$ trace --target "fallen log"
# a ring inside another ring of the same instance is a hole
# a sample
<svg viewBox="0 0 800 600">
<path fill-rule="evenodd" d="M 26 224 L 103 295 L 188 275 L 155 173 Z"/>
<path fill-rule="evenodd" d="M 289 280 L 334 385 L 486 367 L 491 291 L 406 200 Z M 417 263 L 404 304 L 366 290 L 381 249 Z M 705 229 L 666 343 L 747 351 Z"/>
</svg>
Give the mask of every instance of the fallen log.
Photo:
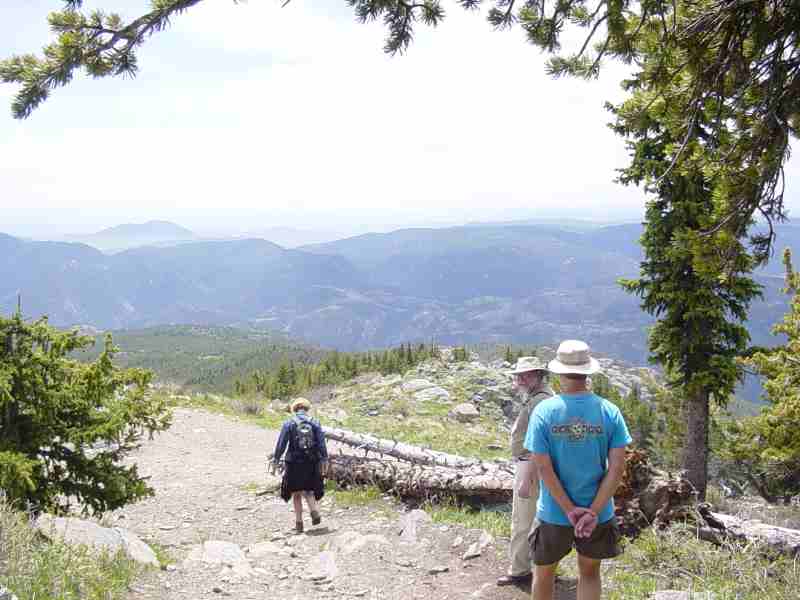
<svg viewBox="0 0 800 600">
<path fill-rule="evenodd" d="M 365 455 L 370 452 L 390 456 L 417 464 L 455 468 L 470 467 L 481 463 L 480 459 L 469 458 L 423 448 L 392 440 L 383 439 L 367 434 L 358 433 L 347 430 L 323 426 L 323 430 L 327 439 L 331 439 L 345 444 L 360 450 L 364 450 Z"/>
<path fill-rule="evenodd" d="M 510 462 L 487 462 L 429 450 L 403 443 L 358 433 L 325 427 L 326 437 L 363 451 L 363 454 L 331 454 L 329 475 L 344 485 L 373 485 L 405 498 L 428 499 L 456 498 L 474 503 L 494 503 L 511 502 L 514 482 L 513 468 Z M 629 448 L 623 480 L 615 495 L 616 515 L 623 533 L 634 538 L 644 529 L 652 526 L 664 528 L 675 522 L 695 524 L 700 538 L 717 543 L 732 540 L 755 544 L 782 554 L 800 557 L 800 531 L 772 526 L 756 521 L 744 521 L 733 516 L 712 512 L 708 504 L 698 504 L 697 495 L 691 483 L 678 474 L 669 473 L 651 466 L 646 451 Z"/>
<path fill-rule="evenodd" d="M 329 476 L 344 485 L 373 485 L 402 497 L 420 500 L 431 499 L 458 498 L 469 502 L 492 503 L 510 502 L 512 495 L 514 476 L 501 467 L 487 468 L 492 463 L 482 463 L 468 467 L 453 468 L 415 464 L 391 458 L 369 457 L 344 454 L 333 454 L 329 457 L 330 469 Z"/>
<path fill-rule="evenodd" d="M 743 542 L 749 544 L 755 544 L 779 554 L 784 554 L 795 557 L 800 555 L 800 531 L 766 524 L 756 520 L 743 520 L 733 516 L 710 511 L 706 504 L 698 508 L 706 525 L 698 527 L 698 534 L 701 539 L 719 544 L 729 541 Z"/>
</svg>

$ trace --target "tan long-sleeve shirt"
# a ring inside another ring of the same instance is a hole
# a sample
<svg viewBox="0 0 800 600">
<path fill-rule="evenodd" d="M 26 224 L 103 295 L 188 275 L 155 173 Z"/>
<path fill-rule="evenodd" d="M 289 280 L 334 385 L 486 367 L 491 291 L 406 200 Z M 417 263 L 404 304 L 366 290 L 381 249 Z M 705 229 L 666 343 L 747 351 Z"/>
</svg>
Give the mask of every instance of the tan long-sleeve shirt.
<svg viewBox="0 0 800 600">
<path fill-rule="evenodd" d="M 524 443 L 531 414 L 536 405 L 540 402 L 552 396 L 553 392 L 549 387 L 543 386 L 528 393 L 520 412 L 511 429 L 511 451 L 514 459 L 531 454 L 524 446 Z"/>
</svg>

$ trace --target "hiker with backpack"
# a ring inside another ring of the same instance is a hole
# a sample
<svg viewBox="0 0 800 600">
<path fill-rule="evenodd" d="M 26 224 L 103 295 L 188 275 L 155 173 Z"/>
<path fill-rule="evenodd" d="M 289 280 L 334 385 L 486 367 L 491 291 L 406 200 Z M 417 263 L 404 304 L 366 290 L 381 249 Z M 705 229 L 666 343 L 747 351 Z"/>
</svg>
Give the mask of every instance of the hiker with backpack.
<svg viewBox="0 0 800 600">
<path fill-rule="evenodd" d="M 322 471 L 327 468 L 328 458 L 324 435 L 321 426 L 307 414 L 311 407 L 310 401 L 304 398 L 297 398 L 291 404 L 290 409 L 293 414 L 282 426 L 273 458 L 275 468 L 286 451 L 285 464 L 281 487 L 281 497 L 287 502 L 292 498 L 295 516 L 295 530 L 299 533 L 304 532 L 302 499 L 305 498 L 311 517 L 312 525 L 320 524 L 321 518 L 317 502 L 324 494 Z"/>
</svg>

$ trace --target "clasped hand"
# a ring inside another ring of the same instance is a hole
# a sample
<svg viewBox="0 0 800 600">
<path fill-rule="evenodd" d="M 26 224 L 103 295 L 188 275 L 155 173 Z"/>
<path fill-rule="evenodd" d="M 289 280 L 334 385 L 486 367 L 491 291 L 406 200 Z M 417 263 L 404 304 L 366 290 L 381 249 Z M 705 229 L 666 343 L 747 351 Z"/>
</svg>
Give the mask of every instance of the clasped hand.
<svg viewBox="0 0 800 600">
<path fill-rule="evenodd" d="M 581 538 L 589 538 L 598 524 L 598 516 L 591 509 L 582 507 L 576 507 L 567 513 L 567 517 L 574 528 L 575 536 Z"/>
</svg>

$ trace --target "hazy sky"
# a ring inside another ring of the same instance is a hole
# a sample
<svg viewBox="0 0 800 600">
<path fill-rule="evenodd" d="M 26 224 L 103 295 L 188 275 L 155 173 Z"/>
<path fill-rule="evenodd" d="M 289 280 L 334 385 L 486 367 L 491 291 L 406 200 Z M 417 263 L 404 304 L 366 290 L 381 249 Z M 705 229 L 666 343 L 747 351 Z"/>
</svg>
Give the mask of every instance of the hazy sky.
<svg viewBox="0 0 800 600">
<path fill-rule="evenodd" d="M 626 163 L 624 145 L 609 131 L 603 101 L 622 98 L 617 84 L 624 71 L 611 63 L 600 81 L 551 80 L 543 73 L 544 56 L 522 40 L 522 31 L 494 32 L 481 15 L 466 13 L 454 3 L 446 3 L 448 17 L 436 31 L 420 27 L 408 54 L 391 58 L 382 54 L 383 26 L 357 24 L 343 0 L 294 0 L 284 9 L 276 0 L 254 0 L 236 6 L 231 0 L 208 0 L 175 19 L 172 28 L 156 35 L 140 52 L 140 75 L 135 79 L 78 80 L 57 92 L 27 121 L 13 121 L 8 103 L 15 88 L 0 84 L 0 231 L 21 235 L 87 232 L 123 222 L 168 219 L 199 231 L 250 230 L 280 225 L 314 229 L 352 230 L 361 225 L 370 227 L 562 216 L 608 220 L 639 218 L 643 205 L 642 192 L 613 184 L 614 169 Z M 59 0 L 4 2 L 0 10 L 0 56 L 38 51 L 48 39 L 46 13 L 63 5 Z M 86 2 L 89 7 L 121 9 L 124 16 L 138 16 L 148 4 L 142 0 Z M 794 160 L 789 172 L 800 173 Z"/>
</svg>

